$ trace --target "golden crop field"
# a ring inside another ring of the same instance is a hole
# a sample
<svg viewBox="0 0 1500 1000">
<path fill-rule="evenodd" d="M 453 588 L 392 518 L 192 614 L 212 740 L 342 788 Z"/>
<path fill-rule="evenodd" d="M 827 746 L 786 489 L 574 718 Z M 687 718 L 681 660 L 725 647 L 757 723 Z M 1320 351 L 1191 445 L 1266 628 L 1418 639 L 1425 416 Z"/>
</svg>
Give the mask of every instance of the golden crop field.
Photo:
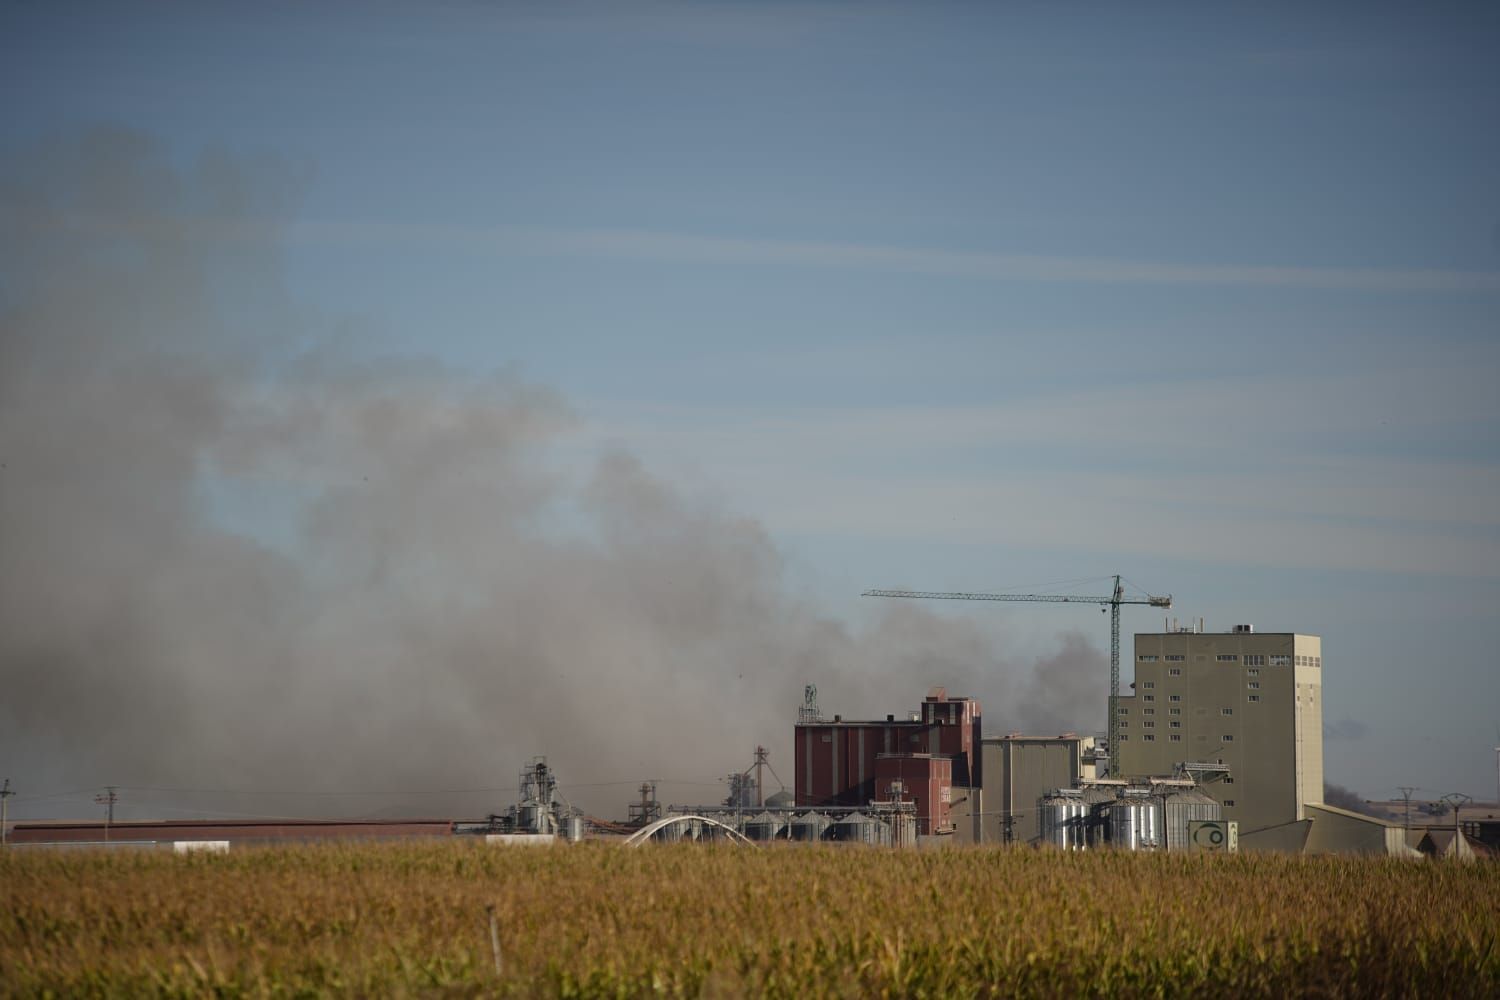
<svg viewBox="0 0 1500 1000">
<path fill-rule="evenodd" d="M 294 996 L 313 995 L 690 996 L 1361 995 L 1500 996 L 1500 865 L 1256 856 L 1222 857 L 988 849 L 921 852 L 802 846 L 755 850 L 705 846 L 506 848 L 444 842 L 244 848 L 219 856 L 140 852 L 12 850 L 0 857 L 0 991 L 14 996 Z M 502 954 L 498 973 L 491 953 L 491 907 Z"/>
</svg>

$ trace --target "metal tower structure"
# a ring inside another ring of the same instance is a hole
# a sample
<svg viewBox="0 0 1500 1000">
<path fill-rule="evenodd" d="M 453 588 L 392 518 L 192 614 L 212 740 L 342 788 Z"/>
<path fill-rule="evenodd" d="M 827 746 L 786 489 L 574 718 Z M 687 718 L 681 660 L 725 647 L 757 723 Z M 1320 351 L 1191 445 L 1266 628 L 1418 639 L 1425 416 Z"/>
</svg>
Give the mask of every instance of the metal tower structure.
<svg viewBox="0 0 1500 1000">
<path fill-rule="evenodd" d="M 821 718 L 817 702 L 817 687 L 813 684 L 806 684 L 804 691 L 804 702 L 798 711 L 798 723 L 815 723 Z"/>
<path fill-rule="evenodd" d="M 1118 777 L 1118 721 L 1117 700 L 1119 696 L 1120 609 L 1122 605 L 1141 605 L 1163 608 L 1172 607 L 1172 596 L 1146 596 L 1142 598 L 1125 598 L 1120 575 L 1115 575 L 1112 594 L 1106 597 L 1091 596 L 1038 594 L 1010 594 L 889 590 L 868 590 L 861 596 L 876 597 L 951 600 L 1049 603 L 1081 603 L 1107 606 L 1111 616 L 1109 715 L 1108 731 L 1109 775 Z"/>
</svg>

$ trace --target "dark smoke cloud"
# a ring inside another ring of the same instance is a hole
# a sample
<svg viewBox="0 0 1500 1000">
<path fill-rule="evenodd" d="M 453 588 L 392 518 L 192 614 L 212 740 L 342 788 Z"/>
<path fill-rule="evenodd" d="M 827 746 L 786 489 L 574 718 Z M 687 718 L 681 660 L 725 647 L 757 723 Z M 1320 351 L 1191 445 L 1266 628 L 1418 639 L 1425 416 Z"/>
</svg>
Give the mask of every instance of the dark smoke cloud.
<svg viewBox="0 0 1500 1000">
<path fill-rule="evenodd" d="M 362 814 L 390 809 L 473 815 L 508 804 L 517 767 L 544 752 L 584 806 L 619 815 L 632 789 L 587 785 L 652 777 L 706 781 L 744 765 L 758 742 L 790 780 L 790 727 L 806 681 L 821 685 L 826 709 L 873 716 L 914 706 L 930 683 L 984 698 L 990 731 L 1091 729 L 1103 723 L 1104 658 L 1079 636 L 1065 636 L 1058 654 L 1032 666 L 1008 662 L 993 633 L 915 605 L 893 606 L 867 630 L 854 631 L 791 593 L 777 548 L 757 522 L 662 483 L 625 451 L 604 455 L 581 476 L 557 460 L 557 445 L 577 422 L 562 398 L 509 372 L 476 377 L 427 361 L 373 361 L 339 349 L 283 290 L 274 224 L 294 211 L 299 178 L 286 168 L 213 154 L 181 167 L 141 135 L 103 130 L 9 157 L 0 193 L 0 765 L 26 794 L 125 785 L 126 813 Z M 24 803 L 13 814 L 91 814 L 71 799 Z M 669 783 L 669 798 L 714 800 L 721 788 Z M 492 787 L 496 793 L 414 794 Z"/>
<path fill-rule="evenodd" d="M 1324 799 L 1325 804 L 1375 817 L 1385 817 L 1385 811 L 1369 803 L 1353 790 L 1331 782 L 1325 782 Z"/>
</svg>

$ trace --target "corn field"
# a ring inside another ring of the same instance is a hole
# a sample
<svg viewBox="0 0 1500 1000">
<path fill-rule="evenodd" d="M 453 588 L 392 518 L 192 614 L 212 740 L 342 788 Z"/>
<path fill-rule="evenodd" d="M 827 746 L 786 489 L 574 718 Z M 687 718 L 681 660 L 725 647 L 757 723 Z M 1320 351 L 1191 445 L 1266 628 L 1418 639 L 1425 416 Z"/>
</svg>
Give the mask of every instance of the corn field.
<svg viewBox="0 0 1500 1000">
<path fill-rule="evenodd" d="M 921 852 L 803 846 L 756 850 L 682 845 L 632 850 L 601 844 L 551 848 L 504 848 L 447 842 L 238 848 L 226 855 L 176 855 L 166 852 L 12 850 L 0 856 L 0 994 L 15 996 L 403 996 L 778 996 L 1371 995 L 1500 996 L 1500 865 L 1267 856 L 1203 856 L 985 849 Z"/>
</svg>

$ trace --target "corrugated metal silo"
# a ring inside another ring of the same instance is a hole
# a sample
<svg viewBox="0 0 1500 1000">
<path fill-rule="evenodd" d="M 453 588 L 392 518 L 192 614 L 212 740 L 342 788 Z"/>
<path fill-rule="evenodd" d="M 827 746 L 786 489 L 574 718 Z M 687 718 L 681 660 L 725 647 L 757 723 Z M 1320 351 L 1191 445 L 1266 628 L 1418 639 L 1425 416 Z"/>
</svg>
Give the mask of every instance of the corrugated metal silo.
<svg viewBox="0 0 1500 1000">
<path fill-rule="evenodd" d="M 1154 850 L 1163 846 L 1161 833 L 1162 823 L 1160 802 L 1148 793 L 1130 790 L 1108 807 L 1110 844 L 1115 847 L 1132 850 Z"/>
<path fill-rule="evenodd" d="M 790 825 L 791 839 L 798 841 L 818 841 L 823 839 L 830 826 L 831 822 L 825 814 L 810 811 L 793 818 Z"/>
<path fill-rule="evenodd" d="M 1194 821 L 1222 819 L 1222 808 L 1220 803 L 1196 787 L 1174 787 L 1158 795 L 1162 804 L 1163 828 L 1166 849 L 1173 851 L 1185 851 L 1189 849 L 1189 824 Z"/>
<path fill-rule="evenodd" d="M 1080 791 L 1073 789 L 1058 789 L 1038 800 L 1041 843 L 1065 849 L 1084 849 L 1089 846 L 1088 835 L 1091 807 Z"/>
</svg>

